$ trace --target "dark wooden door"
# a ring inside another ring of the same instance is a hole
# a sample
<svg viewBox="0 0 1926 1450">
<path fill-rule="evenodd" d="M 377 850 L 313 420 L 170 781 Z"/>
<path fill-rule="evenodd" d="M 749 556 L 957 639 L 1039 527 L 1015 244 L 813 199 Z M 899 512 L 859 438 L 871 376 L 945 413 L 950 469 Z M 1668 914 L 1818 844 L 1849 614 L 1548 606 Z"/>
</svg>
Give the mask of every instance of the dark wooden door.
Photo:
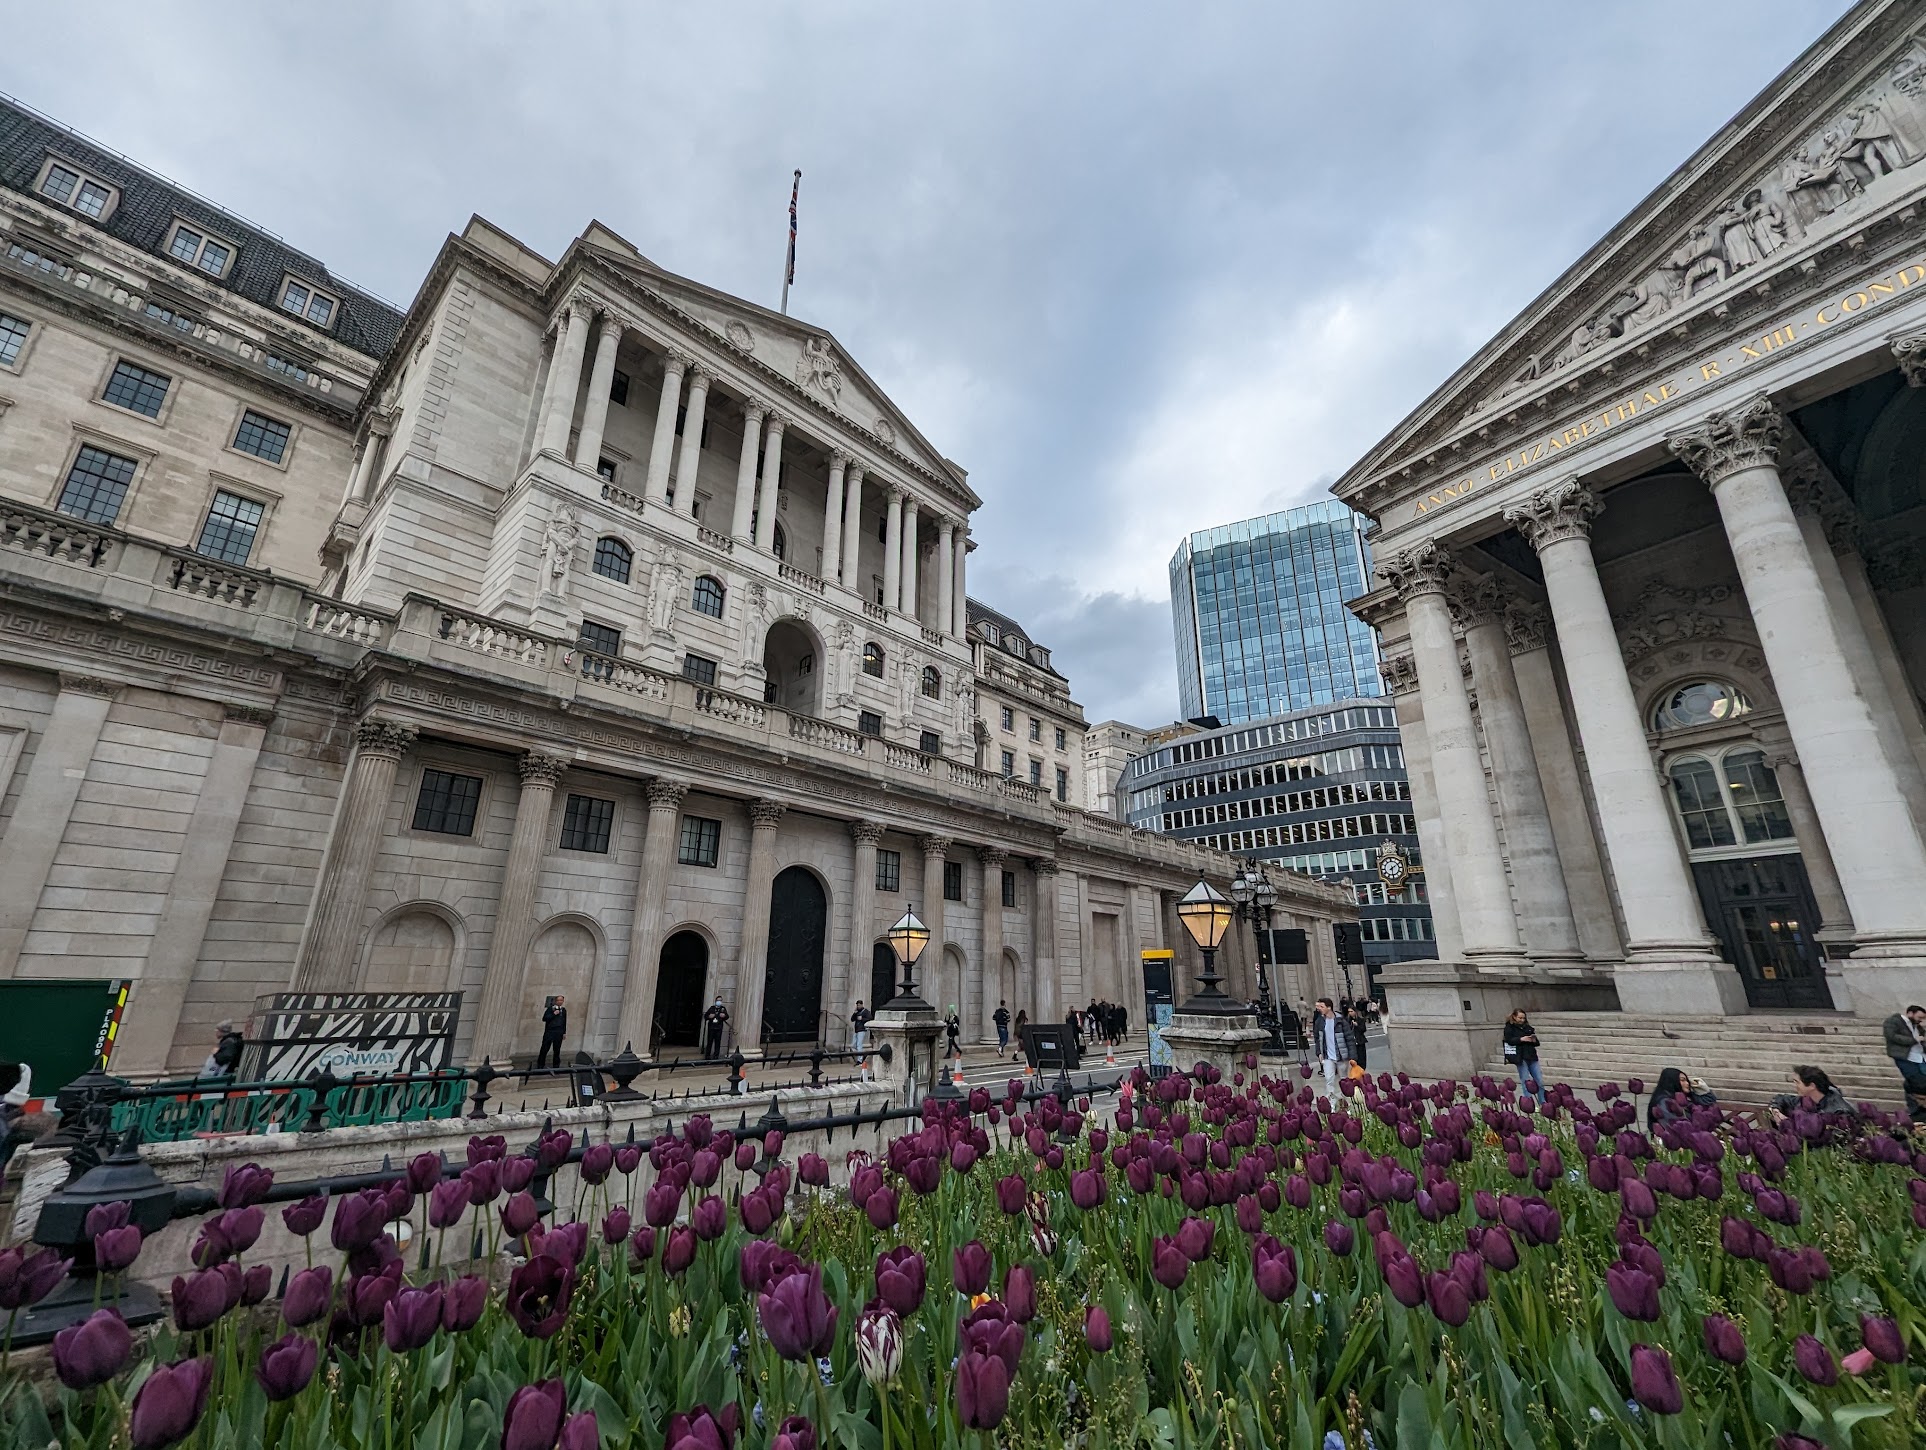
<svg viewBox="0 0 1926 1450">
<path fill-rule="evenodd" d="M 657 1045 L 698 1047 L 705 992 L 708 949 L 706 941 L 694 931 L 677 932 L 665 943 L 661 951 L 654 1014 L 654 1029 Z"/>
<path fill-rule="evenodd" d="M 1708 919 L 1720 941 L 1722 955 L 1739 970 L 1751 1007 L 1763 1009 L 1833 1009 L 1816 935 L 1820 922 L 1801 858 L 1791 854 L 1694 864 L 1693 869 Z"/>
<path fill-rule="evenodd" d="M 802 867 L 789 867 L 776 876 L 772 888 L 763 1016 L 764 1042 L 815 1042 L 818 1034 L 827 918 L 826 894 L 814 875 Z"/>
<path fill-rule="evenodd" d="M 897 968 L 898 964 L 895 952 L 887 943 L 880 942 L 873 944 L 869 1007 L 873 1010 L 879 1010 L 896 995 L 898 981 Z"/>
</svg>

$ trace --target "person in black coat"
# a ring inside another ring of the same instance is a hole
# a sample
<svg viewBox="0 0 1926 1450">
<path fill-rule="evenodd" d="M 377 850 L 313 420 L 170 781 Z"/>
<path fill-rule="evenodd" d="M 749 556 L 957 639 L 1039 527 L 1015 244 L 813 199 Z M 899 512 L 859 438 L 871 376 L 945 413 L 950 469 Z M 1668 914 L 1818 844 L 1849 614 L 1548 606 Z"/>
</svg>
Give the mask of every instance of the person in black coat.
<svg viewBox="0 0 1926 1450">
<path fill-rule="evenodd" d="M 1503 1039 L 1504 1056 L 1515 1066 L 1521 1087 L 1541 1104 L 1546 1100 L 1538 1052 L 1539 1046 L 1538 1037 L 1523 1008 L 1513 1010 L 1506 1022 Z"/>
<path fill-rule="evenodd" d="M 546 1063 L 558 1069 L 561 1067 L 561 1050 L 567 1027 L 567 1013 L 564 996 L 556 995 L 548 1000 L 541 1017 L 542 1035 L 534 1066 L 539 1071 Z"/>
<path fill-rule="evenodd" d="M 723 1004 L 722 998 L 719 993 L 713 1003 L 703 1014 L 702 1053 L 705 1059 L 713 1060 L 720 1057 L 725 1031 L 731 1015 Z"/>
</svg>

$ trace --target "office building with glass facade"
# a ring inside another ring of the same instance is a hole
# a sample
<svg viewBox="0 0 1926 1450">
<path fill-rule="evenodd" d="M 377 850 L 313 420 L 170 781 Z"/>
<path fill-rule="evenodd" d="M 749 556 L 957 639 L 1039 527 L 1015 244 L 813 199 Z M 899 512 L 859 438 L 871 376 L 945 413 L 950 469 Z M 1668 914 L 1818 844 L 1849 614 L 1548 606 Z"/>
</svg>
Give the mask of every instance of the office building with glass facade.
<svg viewBox="0 0 1926 1450">
<path fill-rule="evenodd" d="M 1180 546 L 1169 565 L 1180 698 L 1185 718 L 1214 717 L 1224 725 L 1240 724 L 1382 693 L 1375 631 L 1348 613 L 1343 604 L 1367 590 L 1371 564 L 1361 531 L 1365 520 L 1339 501 L 1329 500 L 1190 534 Z"/>
</svg>

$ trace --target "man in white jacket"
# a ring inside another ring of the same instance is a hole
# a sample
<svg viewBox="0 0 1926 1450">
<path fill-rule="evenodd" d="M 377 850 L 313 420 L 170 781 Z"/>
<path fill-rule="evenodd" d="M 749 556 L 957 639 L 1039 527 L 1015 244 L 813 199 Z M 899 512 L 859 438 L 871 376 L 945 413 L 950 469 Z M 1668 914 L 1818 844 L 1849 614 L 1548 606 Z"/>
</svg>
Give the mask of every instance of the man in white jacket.
<svg viewBox="0 0 1926 1450">
<path fill-rule="evenodd" d="M 1319 998 L 1315 1004 L 1313 1022 L 1313 1043 L 1323 1071 L 1327 1093 L 1336 1095 L 1339 1065 L 1347 1056 L 1341 1031 L 1330 998 Z"/>
</svg>

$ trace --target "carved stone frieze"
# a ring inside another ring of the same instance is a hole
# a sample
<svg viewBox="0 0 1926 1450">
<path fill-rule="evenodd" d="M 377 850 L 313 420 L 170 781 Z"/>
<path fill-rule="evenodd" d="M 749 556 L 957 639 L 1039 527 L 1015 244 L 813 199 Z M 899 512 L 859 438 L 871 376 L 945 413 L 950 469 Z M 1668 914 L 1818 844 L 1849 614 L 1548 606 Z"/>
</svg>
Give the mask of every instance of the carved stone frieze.
<svg viewBox="0 0 1926 1450">
<path fill-rule="evenodd" d="M 1633 606 L 1613 617 L 1623 657 L 1628 665 L 1689 642 L 1727 639 L 1733 635 L 1751 633 L 1740 593 L 1731 585 L 1720 584 L 1684 589 L 1659 578 L 1646 583 Z M 1737 604 L 1739 613 L 1721 613 L 1718 606 Z"/>
<path fill-rule="evenodd" d="M 1414 657 L 1409 653 L 1383 656 L 1379 665 L 1380 675 L 1387 689 L 1393 696 L 1409 693 L 1417 690 L 1419 682 Z"/>
<path fill-rule="evenodd" d="M 1541 551 L 1552 544 L 1571 539 L 1588 539 L 1592 524 L 1603 508 L 1602 500 L 1576 477 L 1569 477 L 1534 493 L 1524 504 L 1506 509 L 1505 521 L 1517 528 L 1535 550 Z"/>
<path fill-rule="evenodd" d="M 68 649 L 100 661 L 122 662 L 134 666 L 151 666 L 167 674 L 187 673 L 277 692 L 281 682 L 281 670 L 243 659 L 229 659 L 203 654 L 176 643 L 147 640 L 76 622 L 51 620 L 35 614 L 0 612 L 0 635 L 26 641 L 33 647 L 32 659 L 44 661 L 49 650 Z"/>
<path fill-rule="evenodd" d="M 1868 579 L 1876 590 L 1886 593 L 1901 592 L 1926 585 L 1926 545 L 1915 539 L 1884 541 L 1867 558 Z"/>
<path fill-rule="evenodd" d="M 223 718 L 237 723 L 258 726 L 264 728 L 272 724 L 276 712 L 270 707 L 239 703 L 223 702 Z"/>
<path fill-rule="evenodd" d="M 817 336 L 807 339 L 795 367 L 795 381 L 806 390 L 819 393 L 833 405 L 839 404 L 843 383 L 841 361 L 828 337 Z"/>
<path fill-rule="evenodd" d="M 1713 412 L 1695 427 L 1667 436 L 1667 446 L 1711 487 L 1744 470 L 1760 467 L 1776 467 L 1787 428 L 1783 415 L 1771 399 L 1761 394 L 1734 408 Z"/>
<path fill-rule="evenodd" d="M 123 686 L 121 682 L 90 675 L 64 672 L 59 676 L 62 693 L 69 692 L 111 698 L 117 694 Z"/>
</svg>

